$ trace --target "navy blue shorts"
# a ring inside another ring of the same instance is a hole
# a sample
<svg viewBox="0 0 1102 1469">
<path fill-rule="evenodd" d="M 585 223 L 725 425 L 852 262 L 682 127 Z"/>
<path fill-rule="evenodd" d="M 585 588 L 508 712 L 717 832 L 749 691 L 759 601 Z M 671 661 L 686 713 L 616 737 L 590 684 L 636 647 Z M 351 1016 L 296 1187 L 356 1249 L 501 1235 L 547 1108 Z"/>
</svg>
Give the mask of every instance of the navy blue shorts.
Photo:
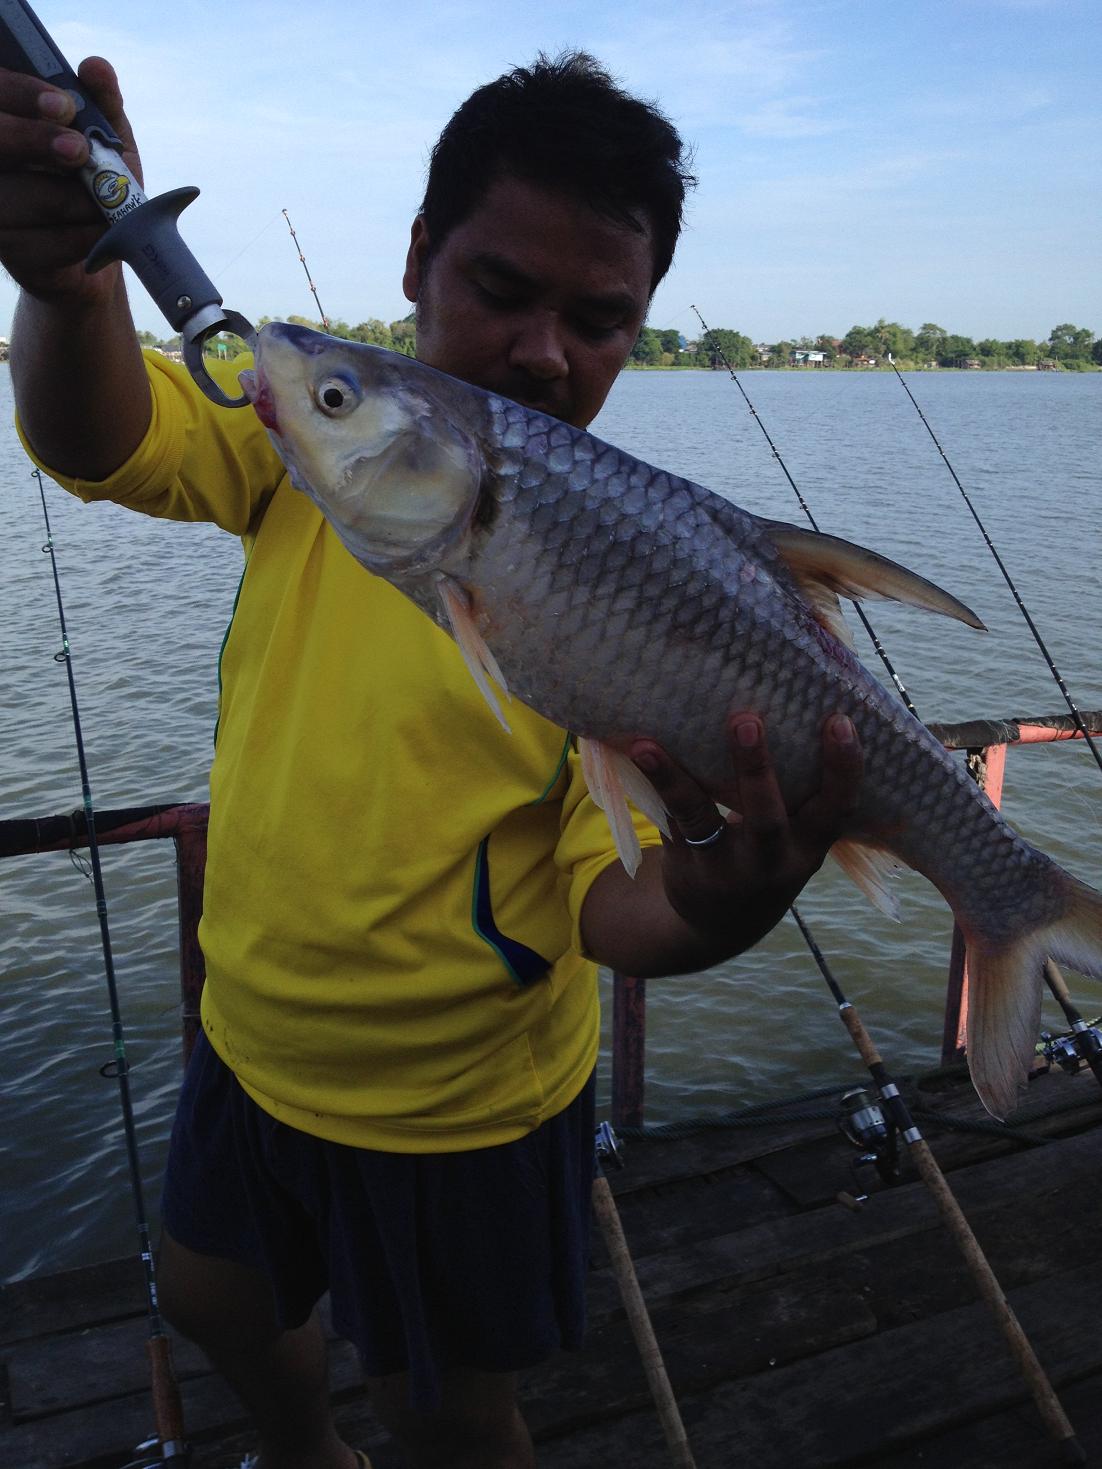
<svg viewBox="0 0 1102 1469">
<path fill-rule="evenodd" d="M 529 1368 L 559 1348 L 578 1348 L 583 1334 L 591 1188 L 594 1174 L 594 1078 L 567 1109 L 527 1136 L 509 1144 L 457 1153 L 397 1154 L 359 1149 L 321 1140 L 280 1123 L 253 1103 L 201 1033 L 185 1075 L 172 1135 L 162 1202 L 162 1221 L 173 1238 L 190 1249 L 260 1268 L 271 1283 L 277 1318 L 288 1329 L 302 1324 L 326 1289 L 330 1292 L 334 1328 L 357 1346 L 369 1376 L 410 1371 L 413 1406 L 428 1410 L 439 1404 L 440 1372 L 453 1366 L 505 1372 Z"/>
</svg>

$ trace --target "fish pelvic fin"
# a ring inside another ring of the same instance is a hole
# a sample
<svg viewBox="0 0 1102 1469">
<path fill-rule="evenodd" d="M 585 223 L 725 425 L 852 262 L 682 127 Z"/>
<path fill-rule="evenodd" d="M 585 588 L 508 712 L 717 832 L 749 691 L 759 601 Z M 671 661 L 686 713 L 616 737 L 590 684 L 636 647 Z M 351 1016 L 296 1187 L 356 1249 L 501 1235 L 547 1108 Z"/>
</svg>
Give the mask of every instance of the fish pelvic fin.
<svg viewBox="0 0 1102 1469">
<path fill-rule="evenodd" d="M 606 815 L 617 852 L 626 871 L 634 878 L 641 862 L 641 847 L 628 804 L 629 800 L 668 837 L 670 833 L 668 814 L 653 785 L 626 755 L 600 740 L 579 736 L 578 745 L 583 775 L 592 800 Z"/>
<path fill-rule="evenodd" d="M 900 909 L 897 895 L 891 886 L 892 881 L 902 869 L 900 863 L 885 850 L 853 839 L 844 839 L 836 842 L 831 849 L 832 856 L 845 873 L 877 908 L 893 921 L 900 921 Z"/>
<path fill-rule="evenodd" d="M 950 616 L 982 631 L 986 626 L 969 607 L 933 583 L 869 549 L 830 535 L 809 531 L 785 522 L 765 521 L 767 533 L 807 599 L 830 631 L 852 646 L 849 636 L 841 637 L 835 625 L 842 620 L 837 597 L 852 599 L 873 598 L 892 600 Z"/>
<path fill-rule="evenodd" d="M 454 639 L 475 682 L 491 710 L 507 734 L 512 732 L 489 679 L 493 679 L 509 698 L 507 685 L 497 662 L 478 629 L 473 614 L 470 596 L 460 584 L 446 575 L 439 575 L 436 580 L 437 592 Z"/>
<path fill-rule="evenodd" d="M 967 948 L 969 971 L 969 1008 L 966 1044 L 972 1079 L 985 1108 L 1000 1120 L 1017 1105 L 1019 1085 L 1026 1080 L 1040 1029 L 1044 961 L 1049 957 L 1089 977 L 1102 981 L 1102 894 L 1058 868 L 1067 905 L 1061 918 L 1034 928 L 1009 944 L 995 945 L 962 925 Z"/>
</svg>

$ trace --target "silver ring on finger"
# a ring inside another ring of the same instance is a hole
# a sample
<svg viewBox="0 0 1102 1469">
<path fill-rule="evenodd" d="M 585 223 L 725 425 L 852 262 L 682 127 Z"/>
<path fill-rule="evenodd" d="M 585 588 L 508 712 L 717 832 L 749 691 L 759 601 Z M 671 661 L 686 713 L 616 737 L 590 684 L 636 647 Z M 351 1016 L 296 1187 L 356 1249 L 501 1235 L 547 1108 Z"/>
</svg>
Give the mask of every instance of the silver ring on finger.
<svg viewBox="0 0 1102 1469">
<path fill-rule="evenodd" d="M 696 848 L 705 848 L 713 845 L 723 836 L 726 829 L 726 823 L 721 823 L 719 827 L 709 835 L 700 839 L 694 839 L 684 836 L 684 840 L 687 845 Z"/>
</svg>

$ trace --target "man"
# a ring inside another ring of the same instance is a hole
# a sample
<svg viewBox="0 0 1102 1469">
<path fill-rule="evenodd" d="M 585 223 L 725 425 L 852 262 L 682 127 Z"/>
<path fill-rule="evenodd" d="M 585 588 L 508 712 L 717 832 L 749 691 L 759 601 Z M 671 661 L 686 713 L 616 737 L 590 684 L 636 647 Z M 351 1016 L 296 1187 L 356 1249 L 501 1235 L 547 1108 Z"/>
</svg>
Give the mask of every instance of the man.
<svg viewBox="0 0 1102 1469">
<path fill-rule="evenodd" d="M 511 736 L 499 730 L 449 639 L 394 591 L 356 566 L 307 499 L 293 491 L 253 414 L 215 409 L 176 367 L 139 353 L 117 270 L 87 278 L 79 265 L 99 230 L 72 172 L 84 156 L 67 97 L 28 79 L 0 73 L 0 257 L 23 288 L 11 359 L 22 432 L 34 455 L 76 493 L 179 519 L 209 519 L 242 536 L 248 560 L 224 654 L 202 937 L 208 972 L 201 1042 L 184 1084 L 166 1182 L 160 1283 L 167 1317 L 204 1347 L 255 1416 L 263 1469 L 349 1469 L 358 1459 L 331 1423 L 315 1301 L 328 1288 L 337 1326 L 363 1354 L 374 1407 L 416 1469 L 530 1469 L 535 1456 L 515 1399 L 515 1372 L 580 1339 L 592 1150 L 592 1076 L 598 1040 L 594 961 L 644 976 L 696 971 L 745 949 L 772 927 L 822 860 L 855 797 L 861 759 L 848 720 L 827 721 L 821 791 L 799 811 L 786 812 L 772 774 L 760 720 L 750 711 L 729 718 L 740 811 L 728 820 L 654 742 L 640 737 L 632 752 L 670 808 L 674 835 L 666 844 L 640 819 L 645 861 L 634 882 L 621 869 L 563 731 L 519 707 Z M 687 177 L 677 135 L 660 113 L 621 92 L 588 57 L 573 55 L 512 72 L 468 98 L 438 141 L 407 258 L 403 289 L 417 307 L 417 355 L 435 367 L 585 427 L 600 408 L 635 339 L 676 244 Z M 94 59 L 80 73 L 138 164 L 112 71 Z"/>
</svg>

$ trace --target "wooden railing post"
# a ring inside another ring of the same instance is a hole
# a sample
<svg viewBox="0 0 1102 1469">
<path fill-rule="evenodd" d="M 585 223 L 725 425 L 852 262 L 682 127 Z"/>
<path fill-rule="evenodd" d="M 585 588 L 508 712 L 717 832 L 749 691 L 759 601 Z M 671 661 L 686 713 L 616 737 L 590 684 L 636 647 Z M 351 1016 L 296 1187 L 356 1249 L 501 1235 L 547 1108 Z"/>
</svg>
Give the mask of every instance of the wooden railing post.
<svg viewBox="0 0 1102 1469">
<path fill-rule="evenodd" d="M 611 1110 L 613 1127 L 642 1126 L 644 1111 L 645 1069 L 645 1024 L 646 980 L 614 973 L 613 980 Z"/>
<path fill-rule="evenodd" d="M 203 908 L 203 891 L 206 857 L 207 807 L 195 806 L 188 811 L 192 819 L 182 823 L 174 835 L 177 865 L 182 1044 L 184 1066 L 190 1057 L 199 1028 L 200 999 L 205 977 L 205 964 L 198 938 L 198 927 Z"/>
</svg>

